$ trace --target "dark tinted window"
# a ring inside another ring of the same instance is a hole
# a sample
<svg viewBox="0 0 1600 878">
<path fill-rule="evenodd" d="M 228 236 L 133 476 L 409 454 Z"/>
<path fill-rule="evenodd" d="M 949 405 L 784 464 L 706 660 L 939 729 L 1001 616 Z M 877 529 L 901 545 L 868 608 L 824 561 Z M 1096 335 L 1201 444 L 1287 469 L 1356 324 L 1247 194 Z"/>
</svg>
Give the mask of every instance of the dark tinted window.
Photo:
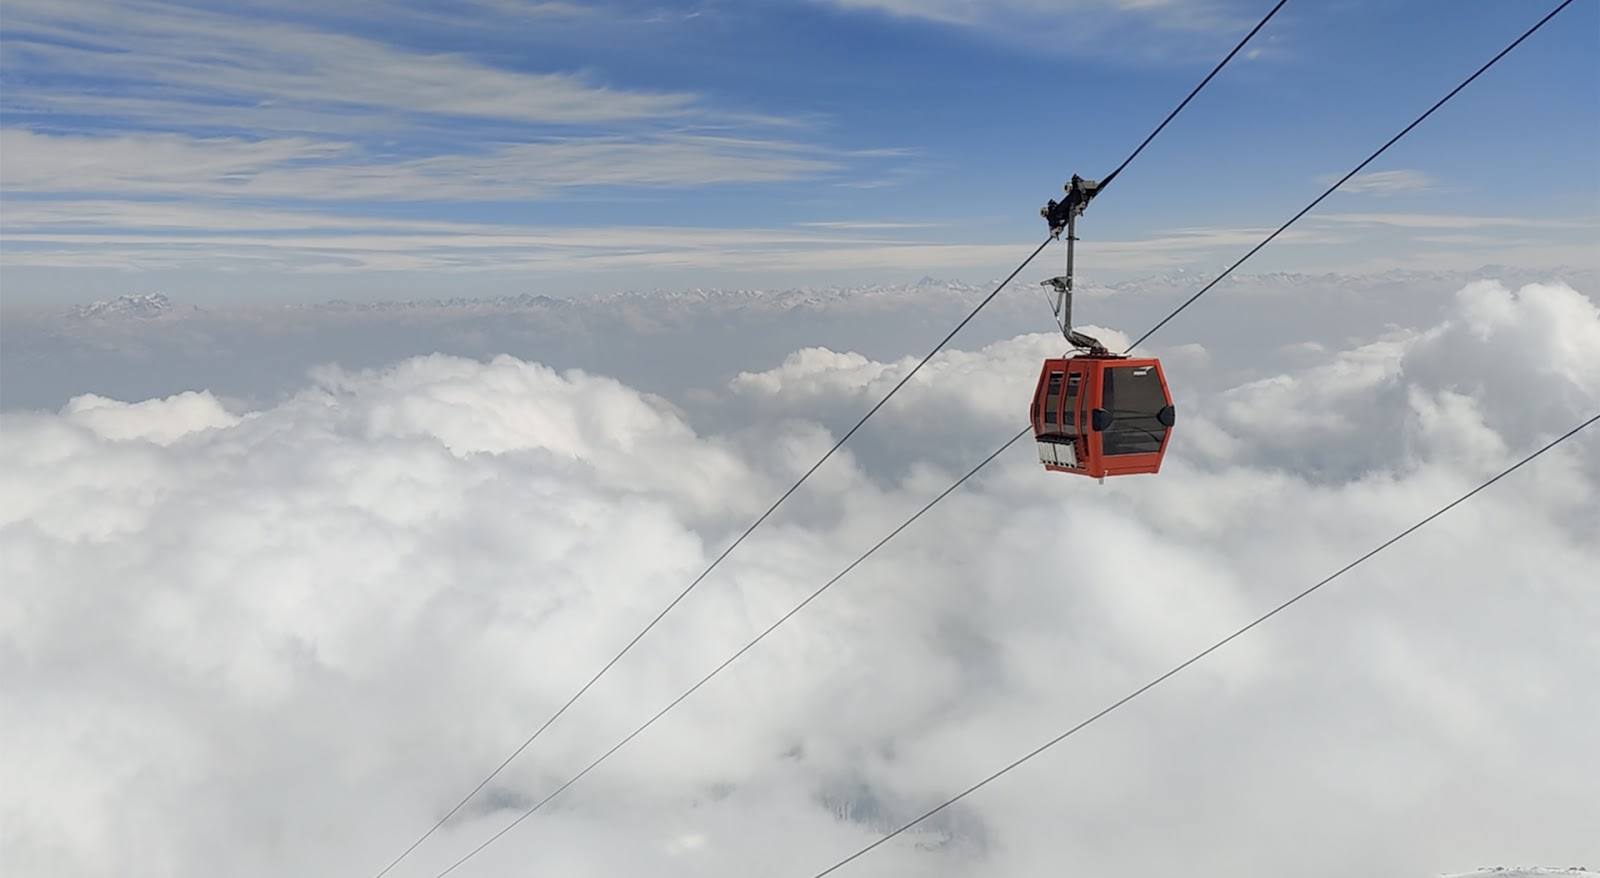
<svg viewBox="0 0 1600 878">
<path fill-rule="evenodd" d="M 1102 405 L 1112 416 L 1111 424 L 1102 434 L 1102 450 L 1105 455 L 1116 455 L 1159 452 L 1165 437 L 1166 428 L 1158 419 L 1159 412 L 1167 404 L 1155 366 L 1120 366 L 1105 369 Z"/>
<path fill-rule="evenodd" d="M 1063 413 L 1062 423 L 1068 427 L 1075 427 L 1077 423 L 1077 417 L 1078 399 L 1082 376 L 1082 372 L 1072 372 L 1067 379 L 1066 398 L 1065 409 Z"/>
<path fill-rule="evenodd" d="M 1044 403 L 1044 423 L 1054 425 L 1059 423 L 1058 415 L 1062 377 L 1062 372 L 1052 372 L 1049 376 Z"/>
</svg>

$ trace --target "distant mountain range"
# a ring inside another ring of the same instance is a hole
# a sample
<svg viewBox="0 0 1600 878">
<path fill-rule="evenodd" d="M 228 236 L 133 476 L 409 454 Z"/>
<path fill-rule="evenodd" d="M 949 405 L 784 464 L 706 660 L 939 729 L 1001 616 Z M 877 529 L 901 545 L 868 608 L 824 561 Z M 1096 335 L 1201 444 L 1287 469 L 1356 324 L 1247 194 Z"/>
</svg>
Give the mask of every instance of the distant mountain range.
<svg viewBox="0 0 1600 878">
<path fill-rule="evenodd" d="M 774 290 L 703 288 L 614 292 L 577 297 L 526 294 L 491 297 L 457 297 L 353 302 L 339 299 L 313 303 L 272 306 L 272 310 L 324 312 L 452 312 L 456 313 L 551 312 L 576 308 L 681 307 L 701 305 L 724 308 L 782 311 L 845 305 L 902 305 L 976 300 L 992 291 L 999 280 L 981 284 L 925 277 L 913 283 L 791 288 Z M 1513 285 L 1558 279 L 1589 286 L 1595 282 L 1596 268 L 1565 266 L 1542 270 L 1486 265 L 1473 271 L 1436 271 L 1394 270 L 1370 274 L 1235 273 L 1224 284 L 1234 291 L 1267 293 L 1287 288 L 1374 289 L 1403 287 L 1452 288 L 1478 279 L 1495 279 Z M 113 300 L 72 307 L 66 316 L 94 321 L 163 319 L 187 313 L 206 313 L 197 306 L 178 307 L 160 292 L 119 296 Z M 1111 283 L 1080 282 L 1077 289 L 1081 298 L 1094 299 L 1115 296 L 1159 295 L 1198 290 L 1216 278 L 1214 273 L 1177 271 Z M 1019 288 L 1037 285 L 1032 280 L 1013 284 Z"/>
<path fill-rule="evenodd" d="M 1600 874 L 1581 866 L 1575 866 L 1563 868 L 1535 867 L 1502 867 L 1481 868 L 1477 871 L 1441 876 L 1441 878 L 1555 878 L 1560 875 L 1564 878 L 1600 878 Z"/>
<path fill-rule="evenodd" d="M 146 294 L 124 295 L 116 299 L 108 301 L 97 301 L 85 306 L 75 306 L 70 309 L 69 316 L 84 319 L 120 319 L 124 318 L 143 319 L 157 318 L 171 315 L 176 308 L 166 295 L 159 293 Z"/>
</svg>

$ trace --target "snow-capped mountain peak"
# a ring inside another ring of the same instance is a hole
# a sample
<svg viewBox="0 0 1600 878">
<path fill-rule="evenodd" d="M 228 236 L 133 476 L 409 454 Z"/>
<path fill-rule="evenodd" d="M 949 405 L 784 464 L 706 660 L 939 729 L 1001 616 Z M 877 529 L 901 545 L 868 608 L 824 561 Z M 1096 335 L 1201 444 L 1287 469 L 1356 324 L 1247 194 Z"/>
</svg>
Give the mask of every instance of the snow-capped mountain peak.
<svg viewBox="0 0 1600 878">
<path fill-rule="evenodd" d="M 146 319 L 164 316 L 172 313 L 175 308 L 167 296 L 161 293 L 124 295 L 109 301 L 97 301 L 85 306 L 73 306 L 70 316 L 93 319 L 112 319 L 130 317 Z"/>
</svg>

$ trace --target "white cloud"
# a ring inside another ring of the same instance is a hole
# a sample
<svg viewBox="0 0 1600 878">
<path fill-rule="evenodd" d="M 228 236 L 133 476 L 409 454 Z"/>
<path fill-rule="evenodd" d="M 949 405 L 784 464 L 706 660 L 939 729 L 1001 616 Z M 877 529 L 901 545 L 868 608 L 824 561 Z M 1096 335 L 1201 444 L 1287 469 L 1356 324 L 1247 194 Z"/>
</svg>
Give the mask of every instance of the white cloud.
<svg viewBox="0 0 1600 878">
<path fill-rule="evenodd" d="M 354 234 L 268 236 L 181 234 L 140 235 L 123 232 L 96 234 L 26 233 L 8 235 L 7 263 L 16 266 L 85 266 L 81 245 L 96 244 L 93 266 L 144 269 L 177 267 L 213 269 L 251 262 L 287 272 L 427 271 L 450 275 L 468 271 L 675 269 L 730 269 L 761 272 L 836 269 L 932 270 L 997 264 L 1018 255 L 1016 246 L 885 241 L 778 229 L 671 228 L 634 229 L 617 227 L 569 229 L 548 228 L 454 235 Z M 200 267 L 194 263 L 194 252 L 202 248 L 206 254 Z"/>
<path fill-rule="evenodd" d="M 1316 221 L 1340 224 L 1429 229 L 1468 229 L 1491 228 L 1578 229 L 1593 228 L 1595 224 L 1593 220 L 1549 219 L 1526 217 L 1502 217 L 1443 214 L 1391 213 L 1335 213 L 1319 215 Z"/>
<path fill-rule="evenodd" d="M 494 200 L 550 197 L 566 189 L 596 186 L 648 186 L 681 187 L 731 183 L 772 182 L 817 175 L 841 167 L 808 146 L 780 141 L 685 135 L 569 138 L 553 142 L 499 146 L 483 155 L 450 155 L 394 161 L 367 159 L 353 145 L 294 139 L 251 141 L 232 138 L 198 138 L 169 134 L 108 137 L 47 136 L 20 129 L 0 129 L 1 178 L 13 193 L 266 199 L 331 200 Z"/>
<path fill-rule="evenodd" d="M 162 2 L 90 0 L 69 5 L 18 0 L 7 5 L 8 37 L 35 69 L 64 71 L 129 83 L 146 83 L 160 88 L 80 90 L 33 83 L 14 98 L 30 109 L 128 119 L 176 130 L 189 130 L 198 104 L 208 106 L 207 122 L 255 130 L 348 131 L 394 126 L 397 115 L 421 114 L 545 123 L 583 123 L 681 116 L 696 103 L 692 95 L 621 90 L 590 84 L 575 75 L 524 73 L 488 67 L 457 55 L 413 53 L 370 40 L 281 23 L 270 17 L 253 17 Z"/>
<path fill-rule="evenodd" d="M 1459 269 L 1478 264 L 1533 266 L 1542 265 L 1596 266 L 1593 243 L 1598 226 L 1593 218 L 1559 218 L 1536 216 L 1498 216 L 1388 212 L 1357 212 L 1308 216 L 1303 224 L 1345 240 L 1346 246 L 1303 254 L 1298 268 L 1310 271 L 1306 258 L 1328 266 L 1331 271 L 1360 273 L 1405 268 L 1420 270 Z"/>
<path fill-rule="evenodd" d="M 322 143 L 303 138 L 248 140 L 236 138 L 195 138 L 174 134 L 143 134 L 118 137 L 52 136 L 17 128 L 0 129 L 0 178 L 9 190 L 19 193 L 118 192 L 173 195 L 210 192 L 216 194 L 246 182 L 274 166 L 298 164 L 311 160 L 336 158 L 351 151 L 350 144 Z"/>
<path fill-rule="evenodd" d="M 1260 9 L 1243 9 L 1229 0 L 996 0 L 992 2 L 957 0 L 811 0 L 824 5 L 959 28 L 1056 53 L 1062 52 L 1157 64 L 1214 62 L 1259 19 Z"/>
<path fill-rule="evenodd" d="M 558 227 L 337 216 L 302 210 L 265 210 L 207 202 L 92 200 L 70 202 L 21 200 L 7 206 L 7 264 L 11 266 L 215 269 L 227 265 L 269 266 L 289 272 L 426 271 L 454 274 L 467 271 L 717 269 L 762 273 L 836 270 L 992 272 L 1011 267 L 1028 252 L 1024 246 L 956 240 L 933 224 L 840 221 L 803 223 L 790 227 Z M 255 171 L 218 159 L 216 180 L 201 183 L 184 167 L 204 164 L 176 154 L 170 163 L 119 160 L 108 166 L 130 169 L 129 190 L 152 195 L 193 185 L 202 195 L 219 187 L 268 188 L 276 195 L 322 191 L 326 197 L 374 198 L 427 190 L 436 197 L 468 197 L 492 190 L 540 192 L 539 164 L 489 162 L 476 169 L 441 160 L 437 179 L 423 173 L 423 162 L 407 170 L 337 181 L 341 170 Z M 1101 271 L 1169 269 L 1214 262 L 1260 240 L 1268 230 L 1253 228 L 1182 228 L 1141 239 L 1097 242 L 1095 268 Z M 643 159 L 627 172 L 637 184 L 707 183 L 739 173 L 754 178 L 819 169 L 820 161 L 793 154 L 788 167 L 753 155 L 743 165 L 737 156 L 696 155 L 697 146 L 689 147 L 660 166 Z M 31 166 L 37 181 L 85 178 L 70 169 L 79 163 L 70 144 L 54 159 Z M 573 160 L 584 167 L 550 175 L 571 183 L 600 183 L 608 172 L 574 153 Z M 1341 239 L 1328 231 L 1289 230 L 1278 241 L 1306 245 L 1338 243 Z M 16 139 L 42 153 L 53 151 L 46 142 L 23 134 Z M 513 166 L 516 179 L 493 176 Z"/>
<path fill-rule="evenodd" d="M 837 282 L 845 272 L 939 274 L 998 279 L 1027 254 L 1027 247 L 954 238 L 950 229 L 906 223 L 810 222 L 787 227 L 562 226 L 466 222 L 373 215 L 371 206 L 353 203 L 350 212 L 332 213 L 290 208 L 257 208 L 214 201 L 173 201 L 158 195 L 164 175 L 180 181 L 186 157 L 164 170 L 128 171 L 131 186 L 150 191 L 151 200 L 11 200 L 6 206 L 5 265 L 8 271 L 67 269 L 143 272 L 183 268 L 186 282 L 202 289 L 216 280 L 196 273 L 248 271 L 225 282 L 230 290 L 242 282 L 258 294 L 277 296 L 289 274 L 297 287 L 307 274 L 334 275 L 353 271 L 402 273 L 419 288 L 453 289 L 464 273 L 496 272 L 509 277 L 539 271 L 542 288 L 557 294 L 571 291 L 561 273 L 580 273 L 590 287 L 692 285 L 762 284 Z M 1299 246 L 1297 259 L 1314 266 L 1321 260 L 1341 276 L 1393 271 L 1458 271 L 1481 267 L 1486 253 L 1480 236 L 1394 235 L 1391 228 L 1473 228 L 1504 223 L 1491 257 L 1501 266 L 1594 265 L 1589 225 L 1554 220 L 1377 214 L 1333 215 L 1280 235 L 1277 244 Z M 1091 270 L 1101 278 L 1187 270 L 1215 271 L 1267 235 L 1267 229 L 1215 227 L 1162 230 L 1148 237 L 1097 242 Z M 310 190 L 330 169 L 281 179 L 264 172 L 257 184 Z M 465 197 L 483 185 L 463 175 L 416 183 Z M 675 173 L 693 178 L 697 161 L 685 153 L 682 167 L 637 167 L 640 181 L 653 172 L 662 185 Z M 724 173 L 782 173 L 753 157 L 747 167 L 732 159 Z M 237 166 L 220 159 L 216 186 L 254 159 L 241 146 Z M 369 195 L 400 191 L 404 176 L 373 183 Z M 327 192 L 354 195 L 366 182 L 328 183 Z M 629 280 L 597 282 L 600 272 L 628 275 Z M 507 189 L 536 184 L 536 180 L 506 181 Z M 1361 256 L 1348 258 L 1353 240 Z M 34 286 L 13 280 L 16 290 Z"/>
<path fill-rule="evenodd" d="M 1338 191 L 1352 193 L 1366 193 L 1384 196 L 1407 192 L 1426 191 L 1437 187 L 1437 183 L 1427 174 L 1421 170 L 1403 169 L 1368 173 L 1355 176 L 1340 186 Z M 1334 178 L 1329 178 L 1323 182 L 1332 182 Z"/>
<path fill-rule="evenodd" d="M 1589 364 L 1600 361 L 1600 307 L 1567 286 L 1534 284 L 1513 292 L 1491 280 L 1470 284 L 1457 295 L 1455 317 L 1426 332 L 1401 331 L 1386 340 L 1341 353 L 1331 361 L 1298 374 L 1286 374 L 1240 386 L 1224 395 L 1219 419 L 1233 433 L 1251 436 L 1254 449 L 1280 448 L 1297 468 L 1331 468 L 1345 475 L 1410 459 L 1421 448 L 1488 468 L 1509 456 L 1508 446 L 1522 448 L 1600 402 L 1600 375 Z M 1412 415 L 1397 421 L 1392 412 L 1410 408 Z M 1492 409 L 1482 410 L 1483 400 L 1494 400 Z"/>
<path fill-rule="evenodd" d="M 820 228 L 842 230 L 893 230 L 942 227 L 950 224 L 939 222 L 872 221 L 856 220 L 804 222 L 795 224 L 801 227 Z"/>
<path fill-rule="evenodd" d="M 0 439 L 0 682 L 12 711 L 0 728 L 0 819 L 9 829 L 0 869 L 14 875 L 270 875 L 375 871 L 432 822 L 571 693 L 831 443 L 832 413 L 858 410 L 906 365 L 813 350 L 736 380 L 709 426 L 610 379 L 517 361 L 420 357 L 374 371 L 320 370 L 299 394 L 245 413 L 202 393 L 129 405 L 85 397 L 59 414 L 6 415 Z M 1095 483 L 1043 474 L 1023 447 L 950 499 L 650 732 L 461 871 L 708 875 L 820 870 L 1076 722 L 1412 522 L 1600 406 L 1592 369 L 1600 313 L 1568 288 L 1482 284 L 1463 289 L 1445 321 L 1337 352 L 1271 380 L 1212 395 L 1170 375 L 1181 398 L 1176 446 L 1161 476 Z M 1213 876 L 1433 874 L 1468 863 L 1517 861 L 1528 851 L 1577 863 L 1596 823 L 1593 676 L 1600 654 L 1590 572 L 1600 563 L 1600 459 L 1586 434 L 1172 681 L 850 868 L 881 875 L 1030 873 L 1059 866 L 1065 850 L 1084 872 Z M 853 443 L 402 871 L 432 875 L 522 811 L 808 593 L 1020 425 L 1046 336 L 939 356 L 858 438 L 900 456 L 892 471 L 878 471 Z"/>
<path fill-rule="evenodd" d="M 1221 4 L 1207 0 L 1073 0 L 1003 0 L 999 2 L 975 3 L 970 0 L 930 0 L 923 2 L 908 0 L 827 0 L 840 7 L 881 11 L 897 16 L 968 26 L 989 25 L 1015 16 L 1060 24 L 1067 22 L 1097 30 L 1122 17 L 1136 17 L 1151 28 L 1210 29 L 1219 26 L 1228 19 L 1221 14 Z"/>
<path fill-rule="evenodd" d="M 718 111 L 696 94 L 622 88 L 597 80 L 593 69 L 534 70 L 351 35 L 389 32 L 396 19 L 439 17 L 438 28 L 529 27 L 527 19 L 583 19 L 588 13 L 558 4 L 481 3 L 476 11 L 438 14 L 371 3 L 348 4 L 332 16 L 299 4 L 300 23 L 287 23 L 286 9 L 265 3 L 217 9 L 153 0 L 64 4 L 19 0 L 7 6 L 8 127 L 0 131 L 0 178 L 13 202 L 37 196 L 100 199 L 116 195 L 146 198 L 301 202 L 318 212 L 330 201 L 505 201 L 554 198 L 585 187 L 680 187 L 781 182 L 844 174 L 849 167 L 887 160 L 867 153 L 837 153 L 816 144 L 771 137 L 773 129 L 796 129 L 793 119 Z M 62 118 L 93 118 L 93 129 L 51 127 Z M 387 27 L 350 30 L 351 22 L 380 20 Z"/>
<path fill-rule="evenodd" d="M 166 446 L 202 430 L 227 428 L 237 424 L 240 419 L 228 413 L 211 395 L 188 392 L 165 399 L 127 404 L 91 394 L 75 397 L 62 412 L 63 416 L 71 422 L 88 428 L 98 436 L 115 441 L 143 440 Z"/>
</svg>

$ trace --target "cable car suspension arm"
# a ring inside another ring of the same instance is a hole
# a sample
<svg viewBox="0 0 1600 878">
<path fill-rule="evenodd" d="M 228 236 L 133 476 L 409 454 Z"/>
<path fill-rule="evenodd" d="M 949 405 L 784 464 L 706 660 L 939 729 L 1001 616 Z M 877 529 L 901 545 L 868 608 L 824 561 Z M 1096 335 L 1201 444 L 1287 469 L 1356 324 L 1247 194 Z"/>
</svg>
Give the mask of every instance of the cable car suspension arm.
<svg viewBox="0 0 1600 878">
<path fill-rule="evenodd" d="M 1071 314 L 1074 268 L 1075 222 L 1098 192 L 1101 184 L 1074 174 L 1070 182 L 1065 186 L 1066 194 L 1061 203 L 1051 199 L 1039 214 L 1048 221 L 1051 239 L 1059 238 L 1066 231 L 1066 263 L 1064 275 L 1051 278 L 1042 284 L 1053 288 L 1052 307 L 1058 325 L 1067 341 L 1075 347 L 1094 355 L 1109 355 L 1108 350 L 1098 340 L 1072 329 Z"/>
</svg>

